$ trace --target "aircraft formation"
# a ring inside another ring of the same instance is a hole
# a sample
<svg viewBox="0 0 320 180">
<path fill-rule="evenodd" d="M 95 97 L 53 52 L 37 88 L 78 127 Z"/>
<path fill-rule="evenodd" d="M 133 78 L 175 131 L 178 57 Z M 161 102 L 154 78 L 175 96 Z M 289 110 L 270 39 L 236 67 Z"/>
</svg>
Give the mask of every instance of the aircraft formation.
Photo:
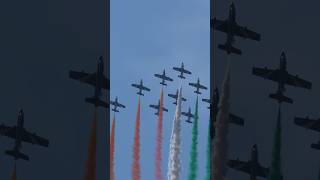
<svg viewBox="0 0 320 180">
<path fill-rule="evenodd" d="M 287 66 L 287 60 L 285 52 L 281 52 L 280 61 L 278 68 L 273 69 L 265 67 L 264 68 L 254 67 L 252 69 L 252 75 L 266 79 L 277 83 L 277 89 L 275 93 L 269 94 L 269 98 L 275 100 L 279 105 L 279 117 L 280 115 L 280 105 L 283 103 L 293 104 L 293 99 L 285 95 L 286 89 L 285 85 L 296 87 L 298 87 L 310 90 L 312 87 L 312 83 L 296 75 L 289 73 Z M 261 35 L 255 31 L 251 30 L 244 26 L 239 25 L 236 19 L 236 11 L 235 4 L 232 2 L 229 7 L 229 12 L 228 17 L 224 20 L 219 20 L 215 17 L 210 19 L 210 28 L 214 31 L 219 31 L 225 33 L 227 36 L 225 44 L 218 44 L 218 49 L 225 51 L 228 55 L 233 54 L 240 55 L 242 54 L 242 50 L 233 46 L 235 42 L 235 36 L 243 37 L 245 39 L 250 39 L 256 41 L 261 41 Z M 229 160 L 227 164 L 229 168 L 249 174 L 251 180 L 255 180 L 259 177 L 268 178 L 269 168 L 261 165 L 258 160 L 258 149 L 257 144 L 254 144 L 251 149 L 251 160 L 247 161 L 233 160 Z M 294 123 L 298 126 L 315 131 L 320 133 L 320 119 L 311 119 L 307 116 L 306 118 L 300 117 L 295 117 Z M 203 99 L 204 102 L 210 103 L 209 109 L 211 109 L 212 115 L 216 116 L 218 112 L 217 102 L 219 102 L 219 95 L 216 88 L 213 94 L 213 102 L 209 99 Z M 320 150 L 320 138 L 319 141 L 311 144 L 310 147 L 317 150 Z M 244 121 L 240 118 L 236 118 L 237 120 L 235 124 L 242 125 Z M 237 116 L 230 114 L 229 119 L 231 121 Z M 214 132 L 212 132 L 212 137 L 214 137 Z M 216 120 L 215 116 L 211 119 Z M 280 178 L 283 179 L 283 174 Z"/>
</svg>

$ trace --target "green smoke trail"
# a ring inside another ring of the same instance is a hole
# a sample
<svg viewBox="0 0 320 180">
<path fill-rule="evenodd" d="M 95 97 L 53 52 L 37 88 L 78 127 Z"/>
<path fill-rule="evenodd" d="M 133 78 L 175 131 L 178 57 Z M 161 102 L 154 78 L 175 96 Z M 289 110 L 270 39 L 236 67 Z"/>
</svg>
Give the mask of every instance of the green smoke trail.
<svg viewBox="0 0 320 180">
<path fill-rule="evenodd" d="M 271 180 L 282 180 L 281 165 L 281 111 L 279 106 L 279 109 L 277 123 L 274 135 L 274 141 L 272 153 L 272 161 L 269 175 L 268 179 Z"/>
<path fill-rule="evenodd" d="M 210 132 L 211 128 L 210 123 L 211 125 L 211 117 L 209 120 L 210 125 L 209 123 L 208 130 L 208 135 L 207 150 L 207 158 L 206 171 L 206 175 L 205 180 L 211 180 L 211 165 L 210 167 L 211 161 L 211 136 Z"/>
<path fill-rule="evenodd" d="M 198 127 L 198 97 L 197 97 L 195 110 L 193 126 L 192 133 L 192 143 L 190 155 L 191 159 L 190 157 L 189 172 L 189 180 L 196 180 L 197 174 L 197 149 Z"/>
</svg>

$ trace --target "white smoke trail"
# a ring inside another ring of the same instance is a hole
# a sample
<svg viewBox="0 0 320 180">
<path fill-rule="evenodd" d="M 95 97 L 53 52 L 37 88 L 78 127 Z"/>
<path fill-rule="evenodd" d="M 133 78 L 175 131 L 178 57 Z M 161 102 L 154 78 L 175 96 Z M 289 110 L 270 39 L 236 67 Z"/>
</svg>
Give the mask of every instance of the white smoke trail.
<svg viewBox="0 0 320 180">
<path fill-rule="evenodd" d="M 182 92 L 182 88 L 181 86 L 178 93 L 178 97 L 176 109 L 174 117 L 172 132 L 170 140 L 170 150 L 169 154 L 168 173 L 168 180 L 179 180 L 180 178 L 181 165 L 180 158 L 180 151 L 181 139 L 180 135 L 181 127 L 181 102 Z"/>
<path fill-rule="evenodd" d="M 227 171 L 227 160 L 228 144 L 227 140 L 228 136 L 229 114 L 229 105 L 230 87 L 229 66 L 228 64 L 227 68 L 224 81 L 222 87 L 222 91 L 220 104 L 218 116 L 215 126 L 216 129 L 215 134 L 216 132 L 214 143 L 214 162 L 213 169 L 214 167 L 213 174 L 214 180 L 222 180 L 225 178 Z"/>
</svg>

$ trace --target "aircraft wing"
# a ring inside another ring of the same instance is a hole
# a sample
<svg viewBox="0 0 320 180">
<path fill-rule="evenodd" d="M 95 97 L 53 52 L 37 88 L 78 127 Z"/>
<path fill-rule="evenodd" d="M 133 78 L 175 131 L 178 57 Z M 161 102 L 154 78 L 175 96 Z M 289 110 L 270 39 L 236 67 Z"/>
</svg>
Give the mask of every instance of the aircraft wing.
<svg viewBox="0 0 320 180">
<path fill-rule="evenodd" d="M 163 111 L 169 112 L 167 111 L 169 110 L 163 107 Z"/>
<path fill-rule="evenodd" d="M 16 126 L 12 127 L 9 127 L 4 125 L 0 125 L 0 133 L 1 135 L 9 137 L 15 139 L 16 137 Z"/>
<path fill-rule="evenodd" d="M 311 83 L 296 76 L 290 75 L 288 75 L 286 80 L 286 84 L 299 87 L 305 88 L 307 89 L 311 89 L 312 85 Z"/>
<path fill-rule="evenodd" d="M 39 136 L 34 133 L 27 132 L 25 129 L 21 135 L 21 140 L 25 142 L 31 143 L 32 144 L 36 144 L 42 146 L 48 147 L 49 145 L 49 141 L 46 139 Z"/>
<path fill-rule="evenodd" d="M 210 22 L 210 28 L 212 28 L 219 31 L 227 33 L 228 29 L 227 26 L 227 22 L 225 21 L 218 20 L 215 18 L 213 19 L 211 19 Z"/>
<path fill-rule="evenodd" d="M 244 119 L 240 117 L 230 113 L 229 116 L 229 122 L 237 125 L 242 126 L 244 125 Z"/>
<path fill-rule="evenodd" d="M 163 76 L 158 74 L 154 74 L 155 77 L 162 78 Z"/>
<path fill-rule="evenodd" d="M 309 129 L 320 132 L 320 120 L 315 120 L 307 118 L 303 118 L 295 117 L 294 122 L 295 124 L 303 127 Z"/>
<path fill-rule="evenodd" d="M 245 162 L 238 160 L 229 160 L 227 163 L 227 164 L 229 167 L 239 171 L 246 172 L 244 173 L 250 174 L 251 172 L 252 166 L 251 162 Z M 256 175 L 262 177 L 268 177 L 269 171 L 269 169 L 267 168 L 261 167 L 263 166 L 258 165 Z"/>
<path fill-rule="evenodd" d="M 189 83 L 190 87 L 191 86 L 197 87 L 197 84 L 193 83 Z"/>
<path fill-rule="evenodd" d="M 182 101 L 186 101 L 186 99 L 182 97 L 181 99 Z"/>
<path fill-rule="evenodd" d="M 246 28 L 247 27 L 238 26 L 239 25 L 235 26 L 234 33 L 236 35 L 244 38 L 248 38 L 253 40 L 260 41 L 261 37 L 260 34 Z"/>
<path fill-rule="evenodd" d="M 207 89 L 208 88 L 204 86 L 199 84 L 199 88 L 203 89 Z"/>
<path fill-rule="evenodd" d="M 176 95 L 172 94 L 168 94 L 169 97 L 176 98 Z"/>
<path fill-rule="evenodd" d="M 69 73 L 69 77 L 72 79 L 78 80 L 78 81 L 86 83 L 91 85 L 96 86 L 97 81 L 97 77 L 96 73 L 89 74 L 89 73 L 84 72 L 70 71 Z M 103 79 L 101 83 L 101 88 L 106 89 L 110 89 L 110 80 L 103 76 Z"/>
<path fill-rule="evenodd" d="M 149 107 L 156 109 L 160 108 L 156 105 L 149 105 Z"/>
<path fill-rule="evenodd" d="M 142 86 L 141 87 L 142 90 L 150 91 L 150 89 L 146 87 Z"/>
<path fill-rule="evenodd" d="M 173 81 L 173 79 L 169 77 L 165 76 L 164 75 L 165 80 L 172 81 Z"/>
<path fill-rule="evenodd" d="M 187 116 L 188 116 L 188 113 L 184 112 L 181 112 L 182 115 Z"/>
<path fill-rule="evenodd" d="M 182 72 L 186 74 L 191 74 L 191 72 L 185 69 L 184 68 Z"/>
<path fill-rule="evenodd" d="M 252 70 L 252 74 L 258 76 L 263 77 L 263 78 L 267 79 L 276 80 L 273 77 L 275 70 L 273 70 L 265 68 L 255 68 L 255 66 Z"/>
<path fill-rule="evenodd" d="M 125 106 L 119 103 L 118 102 L 118 106 L 124 108 L 125 108 Z"/>
</svg>

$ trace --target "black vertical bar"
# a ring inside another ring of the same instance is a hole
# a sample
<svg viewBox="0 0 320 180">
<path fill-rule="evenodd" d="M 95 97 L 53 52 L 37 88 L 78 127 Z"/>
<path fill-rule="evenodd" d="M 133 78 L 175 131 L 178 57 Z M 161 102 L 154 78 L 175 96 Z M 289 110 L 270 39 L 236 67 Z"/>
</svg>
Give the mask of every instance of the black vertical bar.
<svg viewBox="0 0 320 180">
<path fill-rule="evenodd" d="M 211 102 L 210 107 L 210 124 L 209 122 L 210 128 L 210 162 L 210 171 L 211 169 L 210 175 L 210 179 L 213 180 L 213 160 L 214 160 L 213 156 L 213 152 L 214 132 L 214 121 L 216 117 L 216 116 L 213 104 L 216 102 L 213 102 L 214 98 L 214 90 L 216 86 L 216 75 L 217 73 L 216 68 L 216 64 L 214 54 L 214 41 L 213 30 L 211 27 L 211 22 L 210 24 L 210 98 Z M 215 14 L 214 10 L 215 0 L 210 0 L 210 21 L 214 18 L 214 14 Z"/>
<path fill-rule="evenodd" d="M 105 41 L 105 48 L 106 70 L 106 76 L 109 80 L 109 90 L 107 90 L 107 94 L 106 97 L 108 103 L 110 99 L 111 82 L 110 76 L 110 31 L 110 0 L 104 0 L 105 2 L 105 10 L 103 14 L 106 18 L 102 18 L 107 22 L 104 23 L 105 33 L 104 37 Z M 107 123 L 106 132 L 107 136 L 106 140 L 107 144 L 106 153 L 107 155 L 103 157 L 106 157 L 106 170 L 105 168 L 106 174 L 106 179 L 110 179 L 110 111 L 108 108 L 106 114 L 107 121 L 106 125 Z"/>
</svg>

